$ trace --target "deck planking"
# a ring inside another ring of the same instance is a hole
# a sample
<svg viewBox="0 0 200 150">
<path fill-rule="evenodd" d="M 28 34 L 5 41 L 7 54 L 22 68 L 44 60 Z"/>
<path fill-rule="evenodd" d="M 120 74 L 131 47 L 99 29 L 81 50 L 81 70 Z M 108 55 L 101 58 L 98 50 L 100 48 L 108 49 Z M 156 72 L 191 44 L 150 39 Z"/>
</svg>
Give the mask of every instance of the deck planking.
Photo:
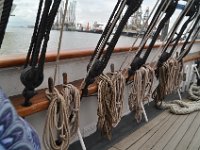
<svg viewBox="0 0 200 150">
<path fill-rule="evenodd" d="M 174 150 L 179 142 L 183 137 L 187 131 L 189 127 L 190 127 L 192 122 L 193 122 L 195 117 L 197 114 L 197 112 L 193 112 L 195 113 L 190 114 L 188 118 L 185 120 L 181 126 L 170 140 L 164 148 L 163 150 Z"/>
<path fill-rule="evenodd" d="M 166 134 L 162 136 L 152 148 L 152 150 L 160 150 L 164 148 L 167 143 L 174 135 L 178 129 L 182 124 L 188 116 L 189 115 L 185 115 L 183 116 L 178 118 L 171 128 L 165 133 Z"/>
<path fill-rule="evenodd" d="M 200 123 L 200 117 L 199 113 L 200 115 L 199 111 L 196 117 L 195 117 L 193 122 L 192 122 L 190 126 L 186 132 L 184 136 L 176 147 L 177 150 L 187 150 L 187 149 L 189 146 L 195 134 L 199 127 Z"/>
<path fill-rule="evenodd" d="M 165 121 L 165 119 L 169 117 L 169 114 L 165 112 L 163 113 L 161 113 L 157 118 L 156 116 L 156 120 L 154 119 L 147 124 L 146 124 L 141 128 L 137 130 L 132 134 L 127 137 L 115 145 L 114 147 L 119 149 L 122 150 L 126 149 L 132 145 L 134 143 L 135 143 L 147 133 L 151 131 L 153 127 L 157 126 L 160 122 Z"/>
<path fill-rule="evenodd" d="M 165 130 L 167 130 L 177 118 L 177 116 L 171 116 L 171 115 L 163 122 L 162 122 L 155 127 L 149 132 L 144 136 L 136 143 L 132 145 L 132 146 L 127 149 L 130 150 L 136 150 L 141 149 L 143 150 L 150 149 L 151 143 L 151 142 L 155 143 L 156 139 L 154 141 L 155 136 L 156 138 L 161 138 L 160 137 L 156 137 L 158 135 L 156 134 L 161 134 L 160 136 L 165 133 L 161 133 L 161 132 L 165 132 Z M 163 128 L 162 129 L 162 130 L 159 129 Z"/>
<path fill-rule="evenodd" d="M 165 111 L 139 129 L 134 132 L 116 144 L 111 148 L 109 150 L 148 150 L 152 149 L 153 150 L 192 150 L 200 150 L 200 141 L 199 143 L 200 135 L 200 112 L 196 112 L 186 115 L 174 115 L 166 111 Z"/>
</svg>

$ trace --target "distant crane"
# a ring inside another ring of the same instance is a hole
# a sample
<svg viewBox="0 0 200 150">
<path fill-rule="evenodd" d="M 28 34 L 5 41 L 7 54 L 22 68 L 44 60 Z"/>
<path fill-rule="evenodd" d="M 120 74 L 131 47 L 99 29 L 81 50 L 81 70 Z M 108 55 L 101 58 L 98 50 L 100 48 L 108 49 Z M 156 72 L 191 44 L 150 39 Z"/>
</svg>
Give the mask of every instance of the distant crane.
<svg viewBox="0 0 200 150">
<path fill-rule="evenodd" d="M 76 9 L 77 1 L 73 0 L 74 1 L 69 2 L 69 4 L 67 12 L 67 17 L 64 19 L 66 20 L 65 23 L 65 29 L 68 30 L 75 30 L 76 28 Z M 65 1 L 63 0 L 61 3 L 60 7 L 58 11 L 57 15 L 53 28 L 56 29 L 60 29 L 63 17 L 64 17 L 64 11 Z"/>
</svg>

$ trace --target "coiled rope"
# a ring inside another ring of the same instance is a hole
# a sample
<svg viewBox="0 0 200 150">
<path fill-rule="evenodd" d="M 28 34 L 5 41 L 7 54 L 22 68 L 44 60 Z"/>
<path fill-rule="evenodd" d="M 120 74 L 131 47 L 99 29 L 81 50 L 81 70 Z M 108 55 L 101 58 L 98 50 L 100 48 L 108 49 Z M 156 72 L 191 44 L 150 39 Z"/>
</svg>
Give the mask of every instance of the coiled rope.
<svg viewBox="0 0 200 150">
<path fill-rule="evenodd" d="M 71 84 L 66 84 L 68 85 L 63 85 L 63 89 L 60 93 L 55 87 L 52 93 L 50 93 L 47 89 L 46 94 L 48 98 L 51 102 L 48 109 L 46 123 L 45 121 L 45 125 L 43 137 L 43 141 L 44 145 L 47 150 L 64 150 L 68 149 L 70 140 L 70 137 L 72 137 L 76 134 L 79 124 L 79 117 L 80 101 L 80 97 L 79 90 Z M 58 135 L 58 137 L 60 141 L 59 145 L 56 141 Z"/>
<path fill-rule="evenodd" d="M 138 121 L 136 122 L 140 122 L 142 118 L 142 112 L 143 112 L 141 107 L 141 103 L 142 103 L 150 98 L 152 93 L 152 87 L 155 75 L 153 68 L 152 69 L 149 65 L 145 65 L 138 70 L 136 72 L 133 76 L 133 81 L 130 86 L 131 86 L 131 89 L 130 94 L 128 100 L 129 107 L 130 111 L 136 112 L 135 113 L 135 119 Z"/>
<path fill-rule="evenodd" d="M 200 87 L 196 84 L 192 84 L 189 89 L 188 94 L 189 92 L 189 99 L 193 101 L 183 101 L 177 100 L 171 101 L 167 103 L 164 103 L 164 102 L 160 105 L 162 109 L 170 109 L 168 110 L 174 114 L 182 115 L 191 113 L 195 111 L 199 111 L 200 109 Z"/>
<path fill-rule="evenodd" d="M 97 112 L 98 118 L 97 128 L 101 130 L 103 135 L 104 135 L 109 139 L 111 140 L 112 134 L 112 128 L 116 127 L 120 121 L 122 116 L 123 105 L 124 97 L 125 79 L 121 72 L 115 72 L 112 74 L 104 74 L 100 75 L 99 80 L 100 80 L 98 84 L 98 108 Z"/>
<path fill-rule="evenodd" d="M 194 101 L 199 101 L 200 99 L 200 86 L 197 86 L 197 84 L 192 84 L 189 89 L 188 93 L 189 95 L 189 99 L 193 100 Z"/>
<path fill-rule="evenodd" d="M 68 108 L 67 106 L 64 98 L 55 87 L 52 93 L 51 93 L 48 91 L 46 91 L 46 94 L 48 98 L 51 102 L 48 109 L 47 114 L 47 118 L 45 124 L 43 136 L 43 142 L 45 149 L 59 150 L 63 149 L 67 149 L 69 144 L 69 140 L 70 134 L 68 116 L 67 111 L 68 113 Z M 62 141 L 61 145 L 57 145 L 57 143 L 56 142 L 58 133 L 60 134 L 59 137 Z M 60 122 L 60 124 L 57 123 Z M 59 106 L 59 110 L 58 108 Z"/>
<path fill-rule="evenodd" d="M 200 101 L 190 102 L 186 102 L 178 100 L 173 100 L 175 101 L 172 101 L 168 103 L 162 102 L 162 105 L 160 105 L 162 109 L 169 109 L 170 112 L 174 114 L 181 115 L 183 115 L 191 113 L 195 111 L 196 111 L 200 110 Z"/>
<path fill-rule="evenodd" d="M 164 63 L 163 66 L 158 68 L 158 76 L 159 84 L 158 86 L 153 93 L 153 95 L 152 96 L 155 101 L 157 107 L 158 107 L 162 104 L 162 100 L 163 102 L 165 96 L 172 93 L 174 90 L 178 89 L 179 86 L 182 80 L 183 73 L 182 72 L 182 63 L 177 61 L 175 58 L 171 58 L 167 60 L 168 61 Z"/>
</svg>

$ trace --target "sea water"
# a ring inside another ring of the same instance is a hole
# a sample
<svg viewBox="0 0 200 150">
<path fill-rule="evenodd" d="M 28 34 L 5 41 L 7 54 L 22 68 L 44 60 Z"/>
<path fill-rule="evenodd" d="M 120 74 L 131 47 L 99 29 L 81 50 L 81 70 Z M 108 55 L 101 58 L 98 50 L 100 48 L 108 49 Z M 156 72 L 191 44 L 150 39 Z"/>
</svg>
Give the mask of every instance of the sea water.
<svg viewBox="0 0 200 150">
<path fill-rule="evenodd" d="M 33 28 L 8 28 L 6 32 L 2 46 L 0 50 L 0 56 L 11 55 L 22 54 L 26 54 L 28 50 L 33 32 Z M 79 50 L 94 49 L 101 35 L 101 34 L 90 33 L 73 31 L 64 31 L 62 41 L 61 50 L 67 51 L 68 50 Z M 48 45 L 47 51 L 55 51 L 57 50 L 60 31 L 56 30 L 52 30 L 50 35 L 50 39 Z M 121 36 L 116 46 L 117 47 L 130 47 L 134 41 L 134 37 Z"/>
</svg>

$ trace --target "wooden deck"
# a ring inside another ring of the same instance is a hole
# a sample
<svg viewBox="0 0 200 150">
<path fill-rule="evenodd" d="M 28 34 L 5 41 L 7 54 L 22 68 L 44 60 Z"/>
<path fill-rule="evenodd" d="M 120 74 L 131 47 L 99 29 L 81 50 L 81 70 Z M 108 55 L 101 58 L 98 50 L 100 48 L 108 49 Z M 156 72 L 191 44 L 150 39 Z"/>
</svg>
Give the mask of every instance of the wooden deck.
<svg viewBox="0 0 200 150">
<path fill-rule="evenodd" d="M 174 115 L 166 111 L 165 111 L 149 122 L 121 141 L 114 145 L 108 150 L 151 150 L 149 149 L 156 150 L 200 150 L 200 112 L 195 112 L 191 114 L 187 115 Z"/>
</svg>

